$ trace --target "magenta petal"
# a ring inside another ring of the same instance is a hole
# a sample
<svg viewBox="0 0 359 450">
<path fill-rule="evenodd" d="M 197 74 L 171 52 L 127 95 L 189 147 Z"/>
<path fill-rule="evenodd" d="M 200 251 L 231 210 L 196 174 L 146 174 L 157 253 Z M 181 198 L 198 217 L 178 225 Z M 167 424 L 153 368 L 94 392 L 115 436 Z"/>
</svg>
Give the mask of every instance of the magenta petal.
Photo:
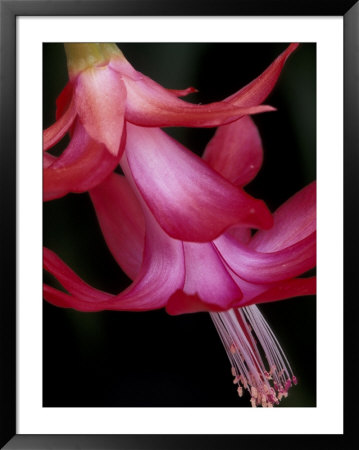
<svg viewBox="0 0 359 450">
<path fill-rule="evenodd" d="M 292 245 L 305 238 L 316 230 L 316 182 L 314 181 L 294 195 L 276 210 L 273 216 L 274 224 L 270 230 L 257 232 L 252 239 L 249 244 L 251 248 L 261 252 L 268 252 L 277 251 Z"/>
<path fill-rule="evenodd" d="M 259 228 L 269 228 L 272 224 L 272 218 L 264 203 L 251 197 L 240 189 L 234 186 L 214 171 L 198 157 L 186 149 L 161 130 L 138 127 L 128 124 L 127 130 L 126 153 L 129 165 L 136 184 L 141 194 L 155 217 L 165 231 L 174 238 L 186 241 L 201 242 L 208 242 L 216 237 L 224 230 L 233 224 L 240 223 L 244 226 Z"/>
<path fill-rule="evenodd" d="M 140 80 L 136 81 L 130 78 L 124 77 L 127 92 L 126 109 L 126 120 L 137 125 L 156 127 L 178 126 L 197 127 L 212 127 L 228 123 L 245 115 L 254 114 L 274 110 L 274 108 L 264 105 L 255 106 L 247 108 L 233 106 L 225 102 L 218 102 L 205 105 L 197 105 L 186 102 L 178 98 L 168 90 L 146 77 Z"/>
<path fill-rule="evenodd" d="M 314 232 L 302 240 L 294 244 L 279 251 L 268 253 L 263 253 L 255 251 L 241 244 L 230 236 L 228 234 L 220 236 L 214 243 L 223 258 L 231 269 L 239 276 L 245 280 L 255 283 L 271 283 L 297 276 L 309 270 L 315 266 L 316 260 L 316 233 Z"/>
<path fill-rule="evenodd" d="M 132 285 L 115 299 L 112 306 L 108 309 L 125 309 L 135 311 L 154 309 L 161 308 L 165 306 L 170 296 L 178 289 L 182 289 L 184 282 L 185 272 L 183 250 L 182 242 L 171 239 L 165 234 L 148 213 L 146 216 L 146 234 L 144 254 L 141 269 L 139 274 Z"/>
<path fill-rule="evenodd" d="M 66 302 L 66 306 L 84 311 L 118 310 L 141 311 L 161 308 L 165 306 L 170 296 L 177 290 L 183 288 L 185 272 L 184 265 L 183 246 L 181 242 L 169 238 L 149 215 L 146 218 L 146 235 L 144 255 L 140 272 L 132 284 L 120 294 L 116 295 L 107 294 L 91 287 L 78 277 L 62 260 L 49 250 L 44 251 L 44 266 L 62 285 L 71 295 L 62 294 L 55 295 L 53 288 L 49 294 L 44 294 L 47 300 L 56 304 L 61 301 Z"/>
<path fill-rule="evenodd" d="M 178 291 L 170 298 L 166 307 L 166 311 L 172 315 L 202 311 L 223 311 L 231 308 L 237 306 L 242 297 L 242 293 L 225 268 L 215 249 L 211 243 L 200 244 L 196 243 L 184 243 L 184 247 L 186 274 L 185 284 L 182 291 Z"/>
<path fill-rule="evenodd" d="M 43 250 L 43 265 L 45 270 L 54 275 L 64 288 L 80 300 L 90 303 L 106 302 L 111 299 L 112 295 L 103 292 L 93 288 L 86 283 L 67 266 L 55 253 L 45 247 Z"/>
<path fill-rule="evenodd" d="M 227 98 L 225 101 L 238 106 L 250 106 L 257 105 L 263 102 L 270 93 L 275 85 L 283 68 L 286 61 L 293 51 L 300 45 L 296 43 L 291 43 L 288 47 L 282 54 L 278 56 L 272 64 L 260 75 L 254 80 L 238 92 Z"/>
<path fill-rule="evenodd" d="M 65 86 L 59 95 L 56 100 L 56 120 L 58 120 L 64 113 L 67 109 L 71 102 L 73 98 L 73 81 L 69 81 Z"/>
<path fill-rule="evenodd" d="M 243 244 L 247 244 L 250 242 L 252 234 L 251 233 L 251 229 L 249 228 L 243 227 L 239 225 L 235 225 L 227 230 L 226 233 L 227 233 L 238 241 Z"/>
<path fill-rule="evenodd" d="M 96 67 L 86 70 L 79 75 L 75 87 L 74 96 L 77 111 L 81 121 L 89 135 L 98 142 L 104 144 L 112 155 L 118 156 L 124 122 L 124 114 L 126 98 L 126 91 L 123 83 L 118 74 L 107 66 L 102 67 Z"/>
<path fill-rule="evenodd" d="M 43 150 L 46 151 L 60 141 L 65 135 L 68 131 L 75 119 L 76 115 L 76 110 L 73 103 L 72 101 L 64 114 L 52 125 L 43 132 Z"/>
<path fill-rule="evenodd" d="M 44 200 L 46 201 L 61 197 L 70 192 L 84 192 L 94 187 L 105 179 L 114 169 L 117 166 L 120 155 L 115 157 L 109 153 L 104 145 L 97 142 L 90 138 L 80 123 L 76 124 L 74 133 L 68 146 L 60 157 L 55 158 L 50 155 L 44 154 L 43 187 Z"/>
<path fill-rule="evenodd" d="M 295 278 L 283 281 L 275 286 L 268 289 L 262 293 L 252 299 L 244 305 L 248 305 L 287 299 L 300 296 L 315 295 L 316 293 L 316 277 L 310 277 L 308 278 Z"/>
<path fill-rule="evenodd" d="M 242 186 L 250 182 L 257 174 L 262 164 L 263 156 L 263 150 L 260 136 L 256 126 L 250 117 L 244 117 L 236 121 L 218 128 L 214 136 L 208 144 L 203 155 L 203 159 L 214 169 L 229 181 L 238 186 Z"/>
<path fill-rule="evenodd" d="M 209 303 L 203 300 L 199 295 L 195 294 L 187 294 L 182 290 L 177 290 L 171 297 L 166 307 L 166 312 L 170 315 L 174 316 L 183 314 L 203 312 L 222 312 L 227 310 L 233 307 L 237 307 L 239 303 L 235 302 L 229 308 L 216 304 Z"/>
<path fill-rule="evenodd" d="M 91 312 L 100 311 L 104 308 L 101 307 L 101 299 L 98 299 L 98 303 L 94 303 L 87 301 L 82 300 L 79 298 L 69 294 L 61 291 L 46 284 L 43 284 L 43 296 L 46 301 L 51 304 L 58 307 L 67 308 L 71 308 L 79 311 L 86 312 Z"/>
<path fill-rule="evenodd" d="M 182 90 L 174 89 L 167 89 L 170 93 L 178 97 L 183 97 L 189 95 L 189 94 L 198 92 L 199 91 L 195 88 L 193 87 L 189 87 L 187 88 Z"/>
<path fill-rule="evenodd" d="M 112 254 L 123 271 L 132 279 L 136 277 L 140 270 L 143 254 L 145 234 L 145 222 L 143 212 L 140 204 L 125 177 L 113 173 L 102 183 L 89 192 L 94 205 L 104 238 Z"/>
</svg>

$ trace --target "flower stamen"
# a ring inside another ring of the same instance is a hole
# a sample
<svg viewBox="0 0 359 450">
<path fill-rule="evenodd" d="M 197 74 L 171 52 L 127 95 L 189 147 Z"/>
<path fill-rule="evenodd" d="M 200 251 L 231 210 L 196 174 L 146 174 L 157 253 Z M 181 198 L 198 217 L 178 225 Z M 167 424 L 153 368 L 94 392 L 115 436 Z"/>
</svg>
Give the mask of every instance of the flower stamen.
<svg viewBox="0 0 359 450">
<path fill-rule="evenodd" d="M 234 378 L 233 383 L 237 385 L 237 394 L 242 397 L 244 389 L 248 391 L 251 397 L 250 401 L 252 407 L 271 407 L 282 399 L 288 396 L 288 391 L 293 384 L 297 384 L 297 379 L 293 374 L 289 363 L 278 341 L 258 308 L 254 305 L 238 309 L 217 313 L 211 313 L 211 317 L 221 338 L 232 366 L 231 373 Z"/>
</svg>

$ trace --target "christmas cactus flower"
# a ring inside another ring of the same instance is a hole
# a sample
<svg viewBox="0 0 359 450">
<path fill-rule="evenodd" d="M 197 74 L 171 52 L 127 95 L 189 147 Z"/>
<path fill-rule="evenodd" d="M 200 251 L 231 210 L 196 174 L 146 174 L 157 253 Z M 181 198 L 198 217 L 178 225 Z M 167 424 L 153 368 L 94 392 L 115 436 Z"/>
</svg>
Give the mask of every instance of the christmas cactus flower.
<svg viewBox="0 0 359 450">
<path fill-rule="evenodd" d="M 249 392 L 252 406 L 259 405 L 269 407 L 277 404 L 296 380 L 279 344 L 255 304 L 315 293 L 315 277 L 299 277 L 315 266 L 316 241 L 315 196 L 315 183 L 310 184 L 288 200 L 274 213 L 272 226 L 270 215 L 264 205 L 244 194 L 242 187 L 253 179 L 262 164 L 262 147 L 257 128 L 248 116 L 230 124 L 219 128 L 205 150 L 204 162 L 190 153 L 162 131 L 127 125 L 127 138 L 121 165 L 126 177 L 114 173 L 90 192 L 103 235 L 111 252 L 122 269 L 133 281 L 132 285 L 120 294 L 114 295 L 95 289 L 83 281 L 52 251 L 44 248 L 44 268 L 60 282 L 66 292 L 44 284 L 44 298 L 52 304 L 82 311 L 119 310 L 141 311 L 163 308 L 171 315 L 206 311 L 210 313 L 231 361 L 233 378 L 239 395 L 245 390 Z M 232 207 L 241 211 L 230 221 L 222 222 L 222 213 L 228 215 Z M 271 228 L 259 231 L 252 236 L 251 228 Z"/>
<path fill-rule="evenodd" d="M 182 100 L 178 98 L 194 91 L 193 87 L 182 90 L 166 89 L 154 81 L 134 69 L 115 44 L 65 44 L 68 62 L 69 81 L 57 100 L 56 122 L 44 131 L 43 139 L 44 155 L 44 200 L 56 199 L 70 192 L 84 192 L 94 187 L 105 179 L 119 163 L 125 147 L 127 122 L 142 127 L 166 127 L 175 126 L 198 127 L 213 127 L 231 122 L 243 116 L 273 110 L 270 106 L 261 105 L 272 90 L 289 55 L 296 49 L 297 44 L 291 44 L 260 76 L 236 93 L 220 102 L 203 105 L 196 105 Z M 71 137 L 69 144 L 60 156 L 55 156 L 49 152 L 68 132 Z"/>
</svg>

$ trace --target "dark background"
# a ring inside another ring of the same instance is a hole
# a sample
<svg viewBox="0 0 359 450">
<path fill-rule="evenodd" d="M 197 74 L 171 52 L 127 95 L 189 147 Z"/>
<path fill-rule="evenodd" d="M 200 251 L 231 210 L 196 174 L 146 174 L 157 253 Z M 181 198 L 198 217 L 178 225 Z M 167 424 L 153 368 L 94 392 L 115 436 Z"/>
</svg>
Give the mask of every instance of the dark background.
<svg viewBox="0 0 359 450">
<path fill-rule="evenodd" d="M 43 313 L 43 405 L 55 407 L 86 406 L 90 407 L 153 406 L 230 406 L 234 407 L 249 406 L 249 397 L 238 398 L 225 351 L 208 314 L 204 313 L 171 317 L 162 310 L 142 313 L 117 312 L 84 313 L 57 308 L 44 302 Z M 254 116 L 262 137 L 264 149 L 264 163 L 261 172 L 247 188 L 248 193 L 265 200 L 272 211 L 304 185 L 316 178 L 316 44 L 302 44 L 287 62 L 276 88 L 266 101 L 279 111 Z M 199 89 L 199 93 L 188 96 L 188 101 L 205 103 L 220 100 L 238 90 L 262 72 L 287 44 L 119 44 L 126 57 L 137 69 L 169 88 L 184 88 L 191 85 Z M 45 203 L 43 211 L 44 245 L 57 252 L 78 274 L 95 287 L 114 293 L 121 292 L 130 282 L 115 263 L 101 236 L 88 194 L 77 194 Z M 280 406 L 316 406 L 316 305 L 314 297 L 304 297 L 260 306 L 285 351 L 299 382 Z M 44 44 L 43 86 L 44 128 L 54 122 L 55 100 L 67 81 L 66 60 L 62 44 Z M 188 147 L 200 154 L 213 133 L 214 129 L 166 129 Z"/>
</svg>

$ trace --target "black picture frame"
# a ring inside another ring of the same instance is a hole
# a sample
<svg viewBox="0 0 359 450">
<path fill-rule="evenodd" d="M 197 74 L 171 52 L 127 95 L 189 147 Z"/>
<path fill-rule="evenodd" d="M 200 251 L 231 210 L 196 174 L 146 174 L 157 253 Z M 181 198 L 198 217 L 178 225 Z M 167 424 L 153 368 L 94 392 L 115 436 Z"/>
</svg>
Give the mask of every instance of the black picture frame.
<svg viewBox="0 0 359 450">
<path fill-rule="evenodd" d="M 1 81 L 0 116 L 1 120 L 0 149 L 1 216 L 0 251 L 2 264 L 1 277 L 2 297 L 0 303 L 0 356 L 1 360 L 0 387 L 0 448 L 15 449 L 81 448 L 124 449 L 174 449 L 191 448 L 224 449 L 255 447 L 283 448 L 289 444 L 313 448 L 323 444 L 327 448 L 350 448 L 355 426 L 355 414 L 350 414 L 350 405 L 356 402 L 350 389 L 345 391 L 345 426 L 343 435 L 172 435 L 97 435 L 93 436 L 77 435 L 16 435 L 16 428 L 16 112 L 16 16 L 98 16 L 115 15 L 128 16 L 132 15 L 149 16 L 287 16 L 344 16 L 344 176 L 345 240 L 344 244 L 345 262 L 344 282 L 346 298 L 345 307 L 345 386 L 354 386 L 354 376 L 358 367 L 358 334 L 355 322 L 357 309 L 354 293 L 358 291 L 356 283 L 358 276 L 356 266 L 357 233 L 359 222 L 356 190 L 359 158 L 356 146 L 358 139 L 359 60 L 358 56 L 359 28 L 359 6 L 357 0 L 298 0 L 294 3 L 283 0 L 243 0 L 214 2 L 177 0 L 89 0 L 85 2 L 73 0 L 0 0 L 1 38 Z"/>
</svg>

